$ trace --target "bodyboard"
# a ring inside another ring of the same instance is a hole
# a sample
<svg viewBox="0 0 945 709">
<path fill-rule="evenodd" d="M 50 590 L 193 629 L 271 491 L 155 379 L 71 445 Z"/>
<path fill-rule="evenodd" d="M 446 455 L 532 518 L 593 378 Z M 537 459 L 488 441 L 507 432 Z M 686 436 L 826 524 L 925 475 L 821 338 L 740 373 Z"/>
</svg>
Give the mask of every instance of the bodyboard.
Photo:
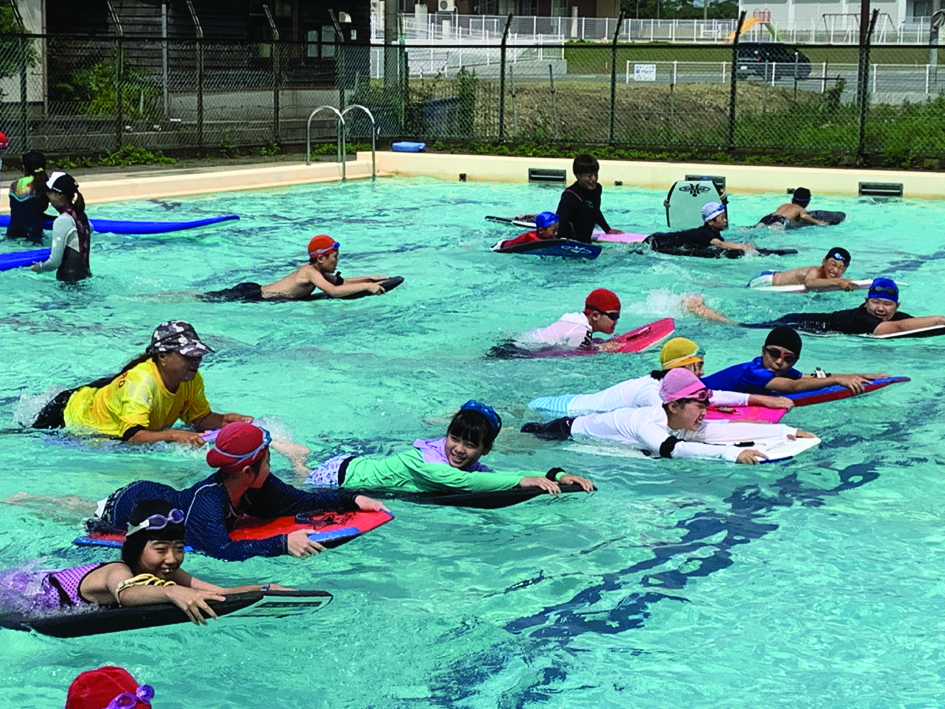
<svg viewBox="0 0 945 709">
<path fill-rule="evenodd" d="M 606 342 L 619 342 L 622 346 L 616 351 L 622 353 L 639 353 L 658 343 L 673 333 L 675 328 L 674 318 L 663 318 L 618 336 L 613 337 Z"/>
<path fill-rule="evenodd" d="M 783 395 L 794 401 L 796 407 L 850 398 L 854 395 L 849 388 L 839 385 L 834 385 L 814 390 Z M 892 384 L 911 381 L 909 377 L 898 376 L 876 379 L 864 385 L 864 394 L 881 389 Z"/>
<path fill-rule="evenodd" d="M 169 222 L 135 221 L 123 220 L 89 219 L 94 233 L 109 233 L 129 235 L 141 235 L 167 233 L 192 229 L 203 226 L 211 225 L 227 221 L 240 219 L 238 215 L 226 215 L 189 221 Z M 0 215 L 0 227 L 8 227 L 10 220 L 10 215 Z M 43 229 L 52 230 L 53 220 L 44 220 Z"/>
<path fill-rule="evenodd" d="M 554 498 L 541 489 L 534 487 L 521 488 L 517 487 L 508 490 L 485 492 L 470 492 L 428 495 L 412 495 L 405 498 L 409 501 L 422 504 L 481 509 L 499 509 L 514 505 L 537 497 Z M 580 486 L 575 484 L 560 485 L 562 494 L 584 492 Z"/>
<path fill-rule="evenodd" d="M 31 630 L 44 635 L 61 638 L 70 638 L 178 624 L 191 622 L 184 612 L 172 603 L 163 603 L 138 606 L 110 608 L 92 606 L 74 611 L 65 610 L 58 615 L 31 616 L 20 614 L 0 614 L 0 627 L 18 630 Z M 333 599 L 327 591 L 296 591 L 259 591 L 225 594 L 226 601 L 207 601 L 219 616 L 262 617 L 279 618 L 309 613 L 325 605 Z"/>
<path fill-rule="evenodd" d="M 241 518 L 230 536 L 235 541 L 263 539 L 300 530 L 311 530 L 308 538 L 330 549 L 345 543 L 392 520 L 394 516 L 382 511 L 375 512 L 355 511 L 353 512 L 334 512 L 264 520 L 248 517 Z M 74 540 L 74 544 L 85 546 L 121 547 L 125 538 L 124 532 L 117 530 L 108 533 L 94 532 Z M 186 551 L 194 551 L 188 547 Z"/>
<path fill-rule="evenodd" d="M 526 254 L 540 256 L 595 259 L 601 254 L 601 247 L 574 241 L 561 239 L 528 242 L 505 248 L 497 248 L 502 241 L 491 248 L 497 253 L 510 254 Z"/>
<path fill-rule="evenodd" d="M 399 276 L 394 276 L 379 283 L 384 289 L 386 294 L 404 282 L 404 278 Z M 322 291 L 318 291 L 303 299 L 307 301 L 323 300 L 332 299 L 329 295 Z M 365 290 L 337 298 L 347 300 L 358 299 L 372 295 L 369 291 Z M 285 300 L 275 299 L 271 299 L 271 302 L 286 302 Z"/>
<path fill-rule="evenodd" d="M 772 423 L 779 423 L 786 413 L 787 409 L 778 409 L 754 406 L 718 406 L 710 405 L 706 413 L 706 420 L 727 420 L 743 422 Z"/>
<path fill-rule="evenodd" d="M 690 181 L 684 180 L 675 182 L 669 190 L 665 204 L 666 208 L 667 226 L 676 231 L 700 227 L 704 222 L 702 218 L 702 209 L 705 204 L 712 202 L 724 202 L 716 184 L 711 180 Z"/>
</svg>

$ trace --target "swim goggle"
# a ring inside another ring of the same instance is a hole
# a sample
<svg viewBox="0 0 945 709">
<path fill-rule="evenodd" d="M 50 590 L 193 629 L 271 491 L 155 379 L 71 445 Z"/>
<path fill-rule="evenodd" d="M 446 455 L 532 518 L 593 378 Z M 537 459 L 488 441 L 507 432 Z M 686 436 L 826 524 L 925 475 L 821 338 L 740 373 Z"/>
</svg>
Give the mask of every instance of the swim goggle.
<svg viewBox="0 0 945 709">
<path fill-rule="evenodd" d="M 591 305 L 585 305 L 586 308 L 605 315 L 609 318 L 616 323 L 619 319 L 620 315 L 620 311 L 607 311 L 603 310 Z"/>
<path fill-rule="evenodd" d="M 703 388 L 683 398 L 692 399 L 701 402 L 707 402 L 711 397 L 711 390 Z"/>
<path fill-rule="evenodd" d="M 136 689 L 134 694 L 127 692 L 122 693 L 115 697 L 104 709 L 129 709 L 135 707 L 139 701 L 149 706 L 155 695 L 155 691 L 153 687 L 149 685 L 140 685 Z"/>
<path fill-rule="evenodd" d="M 308 252 L 310 257 L 314 258 L 331 252 L 340 250 L 340 243 L 336 241 L 329 246 L 323 248 Z"/>
<path fill-rule="evenodd" d="M 487 418 L 494 428 L 496 435 L 501 431 L 502 423 L 501 418 L 492 407 L 481 403 L 475 400 L 469 400 L 460 407 L 461 411 L 469 410 L 478 412 Z"/>
<path fill-rule="evenodd" d="M 265 429 L 259 428 L 262 434 L 263 439 L 261 444 L 256 448 L 250 452 L 245 454 L 236 454 L 225 451 L 218 446 L 215 447 L 216 453 L 232 460 L 226 463 L 226 467 L 229 468 L 240 463 L 252 460 L 270 444 L 272 440 L 270 433 Z"/>
<path fill-rule="evenodd" d="M 882 298 L 883 295 L 890 295 L 894 297 L 889 300 L 897 301 L 899 293 L 898 288 L 886 286 L 881 286 L 879 287 L 874 287 L 869 289 L 868 296 L 870 298 Z"/>
<path fill-rule="evenodd" d="M 185 513 L 181 510 L 176 508 L 171 510 L 168 516 L 156 514 L 150 516 L 137 525 L 129 525 L 126 535 L 127 537 L 139 531 L 146 530 L 159 530 L 163 529 L 169 524 L 179 525 L 185 521 Z"/>
<path fill-rule="evenodd" d="M 840 261 L 849 267 L 849 262 L 848 258 L 838 252 L 833 252 L 827 257 L 833 259 Z"/>
<path fill-rule="evenodd" d="M 791 365 L 797 362 L 798 356 L 785 350 L 774 347 L 766 346 L 763 348 L 764 352 L 774 359 L 783 359 L 786 364 Z"/>
</svg>

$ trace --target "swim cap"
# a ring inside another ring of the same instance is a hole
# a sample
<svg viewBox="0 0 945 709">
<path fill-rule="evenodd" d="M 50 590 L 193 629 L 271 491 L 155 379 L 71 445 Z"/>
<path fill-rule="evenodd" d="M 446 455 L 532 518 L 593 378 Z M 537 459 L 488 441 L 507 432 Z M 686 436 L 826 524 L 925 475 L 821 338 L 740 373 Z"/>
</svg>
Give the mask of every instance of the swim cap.
<svg viewBox="0 0 945 709">
<path fill-rule="evenodd" d="M 483 415 L 489 421 L 493 428 L 496 436 L 501 432 L 502 425 L 501 418 L 493 408 L 475 400 L 469 400 L 460 407 L 460 411 L 468 410 L 475 411 Z"/>
<path fill-rule="evenodd" d="M 899 299 L 899 290 L 897 285 L 892 279 L 881 277 L 873 280 L 868 291 L 868 298 L 883 299 L 898 303 Z"/>
<path fill-rule="evenodd" d="M 790 327 L 786 326 L 780 326 L 773 329 L 768 335 L 765 341 L 764 346 L 772 345 L 786 349 L 793 353 L 798 358 L 800 357 L 802 348 L 802 342 L 798 333 Z"/>
<path fill-rule="evenodd" d="M 704 353 L 695 342 L 686 338 L 678 337 L 670 340 L 663 346 L 660 355 L 661 369 L 667 370 L 692 364 L 703 361 L 704 357 Z"/>
<path fill-rule="evenodd" d="M 73 196 L 78 192 L 79 185 L 71 175 L 63 172 L 54 172 L 49 178 L 47 182 L 47 190 L 69 196 Z"/>
<path fill-rule="evenodd" d="M 559 222 L 559 218 L 557 214 L 552 212 L 542 212 L 535 217 L 536 228 L 545 228 Z"/>
<path fill-rule="evenodd" d="M 698 377 L 687 369 L 673 369 L 661 380 L 660 389 L 660 398 L 665 403 L 686 398 L 693 398 L 700 392 L 707 392 L 698 398 L 705 397 L 706 401 L 712 393 Z"/>
<path fill-rule="evenodd" d="M 709 202 L 703 206 L 701 214 L 704 222 L 706 222 L 716 217 L 725 212 L 725 208 L 720 202 Z"/>
<path fill-rule="evenodd" d="M 8 145 L 8 140 L 6 134 L 0 131 L 0 150 L 6 149 Z"/>
<path fill-rule="evenodd" d="M 340 249 L 340 244 L 331 237 L 326 235 L 317 235 L 311 239 L 308 245 L 308 253 L 310 258 L 316 258 Z"/>
<path fill-rule="evenodd" d="M 201 357 L 214 352 L 214 350 L 201 341 L 192 325 L 184 320 L 172 320 L 160 324 L 153 332 L 151 342 L 146 351 L 150 354 L 175 351 L 186 357 Z"/>
<path fill-rule="evenodd" d="M 803 187 L 799 187 L 794 190 L 792 197 L 792 200 L 798 202 L 809 202 L 811 198 L 811 193 L 809 189 Z"/>
<path fill-rule="evenodd" d="M 851 259 L 849 252 L 845 249 L 840 247 L 833 247 L 827 254 L 825 258 L 835 259 L 843 262 L 847 266 L 849 266 Z"/>
<path fill-rule="evenodd" d="M 43 153 L 35 150 L 31 150 L 21 156 L 25 173 L 31 174 L 45 170 L 46 166 L 46 159 Z"/>
<path fill-rule="evenodd" d="M 593 291 L 587 296 L 585 303 L 585 309 L 591 309 L 603 312 L 619 311 L 621 307 L 620 301 L 616 294 L 609 290 L 600 288 Z"/>
<path fill-rule="evenodd" d="M 135 540 L 144 541 L 150 540 L 173 541 L 181 541 L 185 539 L 184 512 L 165 500 L 154 499 L 138 501 L 128 519 L 126 541 L 133 536 Z M 152 516 L 157 516 L 156 520 L 149 520 L 155 524 L 143 526 Z"/>
<path fill-rule="evenodd" d="M 104 709 L 109 706 L 121 695 L 127 693 L 136 699 L 135 703 L 127 705 L 129 709 L 148 709 L 155 690 L 148 685 L 139 686 L 137 682 L 129 672 L 122 668 L 114 666 L 106 666 L 98 669 L 83 672 L 74 679 L 68 691 L 65 709 Z"/>
<path fill-rule="evenodd" d="M 252 465 L 262 458 L 271 440 L 269 432 L 251 423 L 239 422 L 233 422 L 223 427 L 214 442 L 214 447 L 207 453 L 206 460 L 211 467 L 220 468 L 221 472 L 228 473 L 237 472 L 248 466 Z"/>
</svg>

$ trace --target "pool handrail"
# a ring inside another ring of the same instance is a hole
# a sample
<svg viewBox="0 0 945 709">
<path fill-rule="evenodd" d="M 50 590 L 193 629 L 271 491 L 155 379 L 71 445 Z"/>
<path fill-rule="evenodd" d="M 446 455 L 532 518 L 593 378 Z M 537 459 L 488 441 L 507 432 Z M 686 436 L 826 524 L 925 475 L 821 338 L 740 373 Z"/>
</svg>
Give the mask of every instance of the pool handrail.
<svg viewBox="0 0 945 709">
<path fill-rule="evenodd" d="M 371 144 L 372 166 L 372 180 L 376 180 L 376 144 L 377 126 L 376 121 L 371 111 L 365 106 L 358 104 L 353 104 L 340 113 L 343 116 L 353 109 L 361 109 L 366 113 L 371 123 Z"/>
<path fill-rule="evenodd" d="M 343 114 L 335 107 L 328 105 L 323 105 L 316 108 L 310 115 L 307 122 L 306 135 L 306 165 L 311 165 L 311 122 L 315 115 L 321 111 L 326 109 L 335 113 L 337 117 L 336 130 L 336 138 L 338 142 L 338 147 L 337 156 L 341 164 L 342 172 L 342 182 L 346 181 L 346 147 L 344 137 L 344 132 L 338 127 L 344 128 L 345 124 L 345 120 Z"/>
</svg>

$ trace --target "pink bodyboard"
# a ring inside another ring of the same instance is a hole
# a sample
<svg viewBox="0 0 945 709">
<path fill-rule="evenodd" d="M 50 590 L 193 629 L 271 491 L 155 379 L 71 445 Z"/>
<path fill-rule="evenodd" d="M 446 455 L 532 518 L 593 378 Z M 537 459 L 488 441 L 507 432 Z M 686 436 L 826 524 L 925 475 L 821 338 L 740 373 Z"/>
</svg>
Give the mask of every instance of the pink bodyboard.
<svg viewBox="0 0 945 709">
<path fill-rule="evenodd" d="M 642 243 L 648 235 L 631 233 L 611 234 L 607 234 L 602 231 L 595 230 L 591 238 L 592 242 L 615 243 Z"/>
<path fill-rule="evenodd" d="M 673 318 L 664 318 L 610 339 L 607 341 L 621 343 L 621 347 L 615 351 L 623 353 L 639 353 L 658 343 L 673 333 L 675 328 L 675 324 Z"/>
</svg>

